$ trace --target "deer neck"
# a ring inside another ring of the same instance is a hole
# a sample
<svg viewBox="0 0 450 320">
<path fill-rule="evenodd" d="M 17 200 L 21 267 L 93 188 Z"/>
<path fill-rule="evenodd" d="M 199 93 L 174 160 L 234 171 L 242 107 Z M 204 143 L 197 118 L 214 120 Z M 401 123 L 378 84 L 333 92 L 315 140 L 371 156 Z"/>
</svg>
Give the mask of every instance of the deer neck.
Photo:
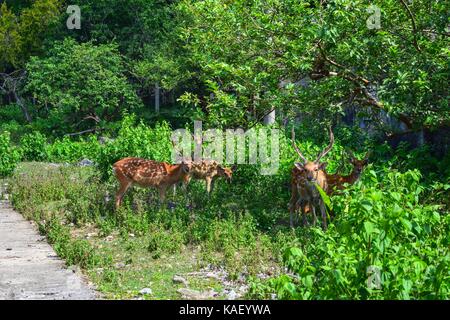
<svg viewBox="0 0 450 320">
<path fill-rule="evenodd" d="M 360 177 L 361 176 L 361 172 L 358 172 L 356 168 L 357 167 L 353 168 L 352 172 L 351 173 L 348 177 L 350 182 L 352 183 L 357 181 Z"/>
<path fill-rule="evenodd" d="M 182 169 L 182 165 L 173 165 L 165 164 L 166 169 L 168 173 L 169 179 L 171 182 L 175 182 L 183 178 L 186 174 Z"/>
</svg>

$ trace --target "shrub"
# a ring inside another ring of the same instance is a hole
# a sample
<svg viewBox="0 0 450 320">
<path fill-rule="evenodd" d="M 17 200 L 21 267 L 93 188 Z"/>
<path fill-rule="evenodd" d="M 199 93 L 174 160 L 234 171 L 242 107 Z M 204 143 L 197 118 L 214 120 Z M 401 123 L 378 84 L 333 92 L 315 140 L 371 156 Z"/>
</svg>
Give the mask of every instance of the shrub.
<svg viewBox="0 0 450 320">
<path fill-rule="evenodd" d="M 20 143 L 20 149 L 22 161 L 44 161 L 48 159 L 46 148 L 46 138 L 39 132 L 36 131 L 32 133 L 26 134 L 21 138 Z"/>
<path fill-rule="evenodd" d="M 10 136 L 10 132 L 4 132 L 0 134 L 0 177 L 4 177 L 10 175 L 14 170 L 16 166 L 20 159 L 20 155 L 17 149 L 11 145 Z"/>
<path fill-rule="evenodd" d="M 438 205 L 423 205 L 419 201 L 423 188 L 419 183 L 420 175 L 418 171 L 396 172 L 386 168 L 382 172 L 369 171 L 363 180 L 339 197 L 335 197 L 333 208 L 337 214 L 336 220 L 327 233 L 318 228 L 307 230 L 303 236 L 305 240 L 298 246 L 287 249 L 284 255 L 285 264 L 294 274 L 290 276 L 285 275 L 272 279 L 267 285 L 266 292 L 276 292 L 281 299 L 449 299 L 450 290 L 448 270 L 450 266 L 450 255 L 448 251 L 450 228 L 450 216 Z M 379 270 L 381 287 L 371 287 L 367 284 L 370 273 Z"/>
<path fill-rule="evenodd" d="M 79 161 L 84 158 L 95 160 L 100 152 L 101 147 L 95 136 L 91 136 L 85 139 L 81 139 L 78 141 L 74 141 L 67 137 L 61 139 L 57 139 L 51 144 L 47 146 L 47 150 L 50 161 L 55 162 L 66 162 L 73 163 Z"/>
</svg>

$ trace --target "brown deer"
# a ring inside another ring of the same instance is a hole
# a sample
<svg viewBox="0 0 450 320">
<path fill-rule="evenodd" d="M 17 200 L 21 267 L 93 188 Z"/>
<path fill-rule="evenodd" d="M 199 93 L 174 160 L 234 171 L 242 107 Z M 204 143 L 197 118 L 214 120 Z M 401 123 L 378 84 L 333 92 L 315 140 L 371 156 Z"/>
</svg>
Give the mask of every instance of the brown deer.
<svg viewBox="0 0 450 320">
<path fill-rule="evenodd" d="M 202 160 L 200 161 L 195 161 L 191 163 L 191 168 L 189 174 L 184 177 L 185 186 L 187 186 L 192 178 L 200 180 L 205 180 L 206 184 L 207 193 L 210 194 L 213 189 L 215 180 L 220 177 L 224 177 L 229 182 L 231 182 L 233 172 L 235 169 L 235 165 L 231 168 L 224 167 L 216 161 L 212 160 Z"/>
<path fill-rule="evenodd" d="M 115 205 L 117 210 L 120 206 L 124 195 L 129 188 L 133 185 L 137 185 L 141 187 L 156 187 L 159 191 L 160 203 L 164 202 L 167 188 L 183 180 L 189 173 L 191 166 L 191 164 L 184 162 L 180 164 L 172 165 L 164 162 L 160 162 L 138 158 L 133 158 L 129 157 L 117 161 L 113 166 L 113 171 L 119 182 L 120 187 L 116 194 Z"/>
<path fill-rule="evenodd" d="M 220 177 L 224 177 L 229 182 L 231 182 L 233 172 L 237 166 L 234 166 L 231 168 L 224 167 L 216 161 L 207 159 L 198 160 L 190 161 L 191 166 L 189 174 L 185 176 L 183 180 L 184 187 L 185 191 L 192 178 L 199 180 L 205 180 L 207 192 L 209 194 L 212 192 L 214 185 L 215 180 Z M 201 144 L 201 139 L 193 135 L 192 136 L 193 140 L 198 144 Z M 174 150 L 177 150 L 176 146 L 175 141 L 171 140 Z M 191 154 L 191 159 L 195 159 L 194 151 Z M 183 156 L 178 150 L 178 158 Z M 176 183 L 174 186 L 174 195 L 176 192 Z"/>
<path fill-rule="evenodd" d="M 334 194 L 339 190 L 343 190 L 346 184 L 350 185 L 354 183 L 359 179 L 364 168 L 368 163 L 369 151 L 365 156 L 363 160 L 358 160 L 349 149 L 350 158 L 350 162 L 353 166 L 352 172 L 348 175 L 344 176 L 337 174 L 326 174 L 327 184 L 328 182 L 328 188 L 327 192 L 330 196 Z"/>
<path fill-rule="evenodd" d="M 300 207 L 303 220 L 303 225 L 307 224 L 306 212 L 312 211 L 314 226 L 317 222 L 316 211 L 317 206 L 319 209 L 321 214 L 323 226 L 326 231 L 327 227 L 327 218 L 325 205 L 319 192 L 316 186 L 317 183 L 325 192 L 328 190 L 327 178 L 326 177 L 325 170 L 327 163 L 321 163 L 320 159 L 326 155 L 332 149 L 334 142 L 334 136 L 330 126 L 329 130 L 330 138 L 330 144 L 321 152 L 317 156 L 316 160 L 310 161 L 305 157 L 301 153 L 295 142 L 295 136 L 294 127 L 292 130 L 292 141 L 294 149 L 303 161 L 303 163 L 295 163 L 295 167 L 292 169 L 291 184 L 290 215 L 290 224 L 293 228 L 293 220 L 294 214 Z"/>
</svg>

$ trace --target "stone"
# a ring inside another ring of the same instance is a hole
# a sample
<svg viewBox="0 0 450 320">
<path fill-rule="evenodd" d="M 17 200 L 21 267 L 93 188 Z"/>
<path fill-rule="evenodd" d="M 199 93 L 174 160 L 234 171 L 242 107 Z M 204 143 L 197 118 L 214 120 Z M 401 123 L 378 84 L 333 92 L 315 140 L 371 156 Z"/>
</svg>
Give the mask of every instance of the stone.
<svg viewBox="0 0 450 320">
<path fill-rule="evenodd" d="M 147 295 L 152 294 L 152 289 L 148 288 L 144 288 L 138 292 L 140 293 L 138 294 L 143 295 Z"/>
<path fill-rule="evenodd" d="M 81 160 L 78 164 L 78 166 L 85 167 L 89 166 L 93 166 L 94 164 L 94 162 L 90 160 L 85 158 L 86 159 Z"/>
<path fill-rule="evenodd" d="M 188 281 L 184 278 L 180 276 L 176 275 L 172 279 L 174 283 L 180 283 L 186 286 L 188 285 Z"/>
</svg>

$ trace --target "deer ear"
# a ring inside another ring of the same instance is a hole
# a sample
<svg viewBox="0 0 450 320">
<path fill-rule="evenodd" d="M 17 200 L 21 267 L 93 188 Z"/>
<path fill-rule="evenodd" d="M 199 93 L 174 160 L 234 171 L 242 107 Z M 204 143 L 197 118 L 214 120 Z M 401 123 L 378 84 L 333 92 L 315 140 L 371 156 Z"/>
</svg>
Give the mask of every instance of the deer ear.
<svg viewBox="0 0 450 320">
<path fill-rule="evenodd" d="M 304 165 L 301 163 L 294 163 L 295 166 L 298 170 L 303 171 L 304 169 Z"/>
<path fill-rule="evenodd" d="M 233 171 L 237 170 L 237 165 L 235 164 L 230 168 L 231 170 L 231 171 L 235 172 Z"/>
<path fill-rule="evenodd" d="M 324 171 L 326 168 L 328 164 L 327 162 L 323 162 L 325 163 L 321 163 L 319 166 L 320 170 Z"/>
</svg>

